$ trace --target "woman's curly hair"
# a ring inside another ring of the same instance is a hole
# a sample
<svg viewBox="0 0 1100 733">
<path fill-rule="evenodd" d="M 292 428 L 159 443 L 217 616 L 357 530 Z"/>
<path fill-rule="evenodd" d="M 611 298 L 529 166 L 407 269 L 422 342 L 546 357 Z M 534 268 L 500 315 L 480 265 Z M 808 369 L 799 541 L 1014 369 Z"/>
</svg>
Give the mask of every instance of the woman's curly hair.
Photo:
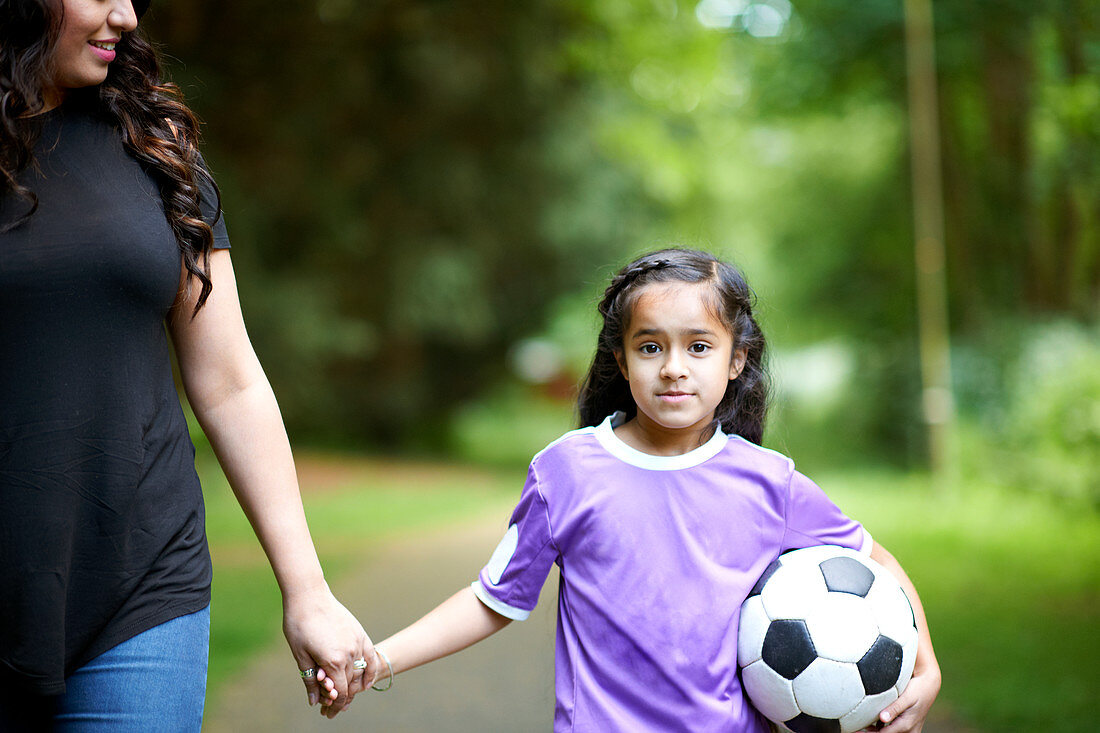
<svg viewBox="0 0 1100 733">
<path fill-rule="evenodd" d="M 220 211 L 220 194 L 198 151 L 198 120 L 185 104 L 178 86 L 162 81 L 160 64 L 155 48 L 136 31 L 123 34 L 105 82 L 87 91 L 97 112 L 117 128 L 126 150 L 141 163 L 158 185 L 166 218 L 176 238 L 189 282 L 197 278 L 202 288 L 194 312 L 202 307 L 210 293 L 209 256 L 213 241 L 212 223 L 204 220 L 200 206 L 203 187 L 212 192 L 216 211 Z M 17 175 L 34 164 L 34 148 L 41 130 L 36 115 L 46 108 L 45 92 L 52 85 L 54 52 L 61 27 L 63 11 L 61 0 L 0 0 L 0 196 L 14 194 L 27 204 L 22 214 L 4 225 L 0 232 L 16 228 L 36 213 L 37 201 L 34 191 L 20 183 Z"/>
</svg>

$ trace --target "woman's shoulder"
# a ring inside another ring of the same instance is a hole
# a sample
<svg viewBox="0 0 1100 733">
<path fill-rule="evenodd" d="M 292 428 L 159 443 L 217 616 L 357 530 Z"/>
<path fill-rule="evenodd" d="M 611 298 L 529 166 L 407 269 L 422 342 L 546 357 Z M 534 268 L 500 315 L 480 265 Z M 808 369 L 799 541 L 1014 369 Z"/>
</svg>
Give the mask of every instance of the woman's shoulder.
<svg viewBox="0 0 1100 733">
<path fill-rule="evenodd" d="M 54 159 L 78 166 L 93 166 L 127 157 L 120 128 L 85 98 L 76 98 L 65 102 L 41 115 L 35 154 L 42 160 Z"/>
</svg>

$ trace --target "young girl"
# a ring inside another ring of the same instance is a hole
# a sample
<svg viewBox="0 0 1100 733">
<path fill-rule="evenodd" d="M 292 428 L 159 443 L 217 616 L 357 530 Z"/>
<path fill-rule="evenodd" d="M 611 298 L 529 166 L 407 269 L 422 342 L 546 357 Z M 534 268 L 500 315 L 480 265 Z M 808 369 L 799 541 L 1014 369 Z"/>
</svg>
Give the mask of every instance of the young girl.
<svg viewBox="0 0 1100 733">
<path fill-rule="evenodd" d="M 533 458 L 520 500 L 503 538 L 476 581 L 412 625 L 376 646 L 383 679 L 467 647 L 532 612 L 552 564 L 560 566 L 554 731 L 768 731 L 768 725 L 747 703 L 738 675 L 736 635 L 740 605 L 769 563 L 786 550 L 827 543 L 860 550 L 891 569 L 907 590 L 920 625 L 920 644 L 913 677 L 905 693 L 880 716 L 889 732 L 919 730 L 939 687 L 939 672 L 917 593 L 897 562 L 784 456 L 761 447 L 767 398 L 763 336 L 752 315 L 752 292 L 736 269 L 705 253 L 674 248 L 642 256 L 617 273 L 598 308 L 603 318 L 597 353 L 579 397 L 580 427 L 558 439 Z"/>
</svg>

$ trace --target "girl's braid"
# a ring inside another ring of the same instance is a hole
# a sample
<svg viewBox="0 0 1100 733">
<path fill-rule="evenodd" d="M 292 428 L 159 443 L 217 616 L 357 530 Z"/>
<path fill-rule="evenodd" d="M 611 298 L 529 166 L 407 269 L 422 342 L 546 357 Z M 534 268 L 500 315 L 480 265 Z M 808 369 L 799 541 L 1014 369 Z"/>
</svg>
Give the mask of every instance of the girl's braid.
<svg viewBox="0 0 1100 733">
<path fill-rule="evenodd" d="M 619 296 L 644 275 L 671 266 L 671 260 L 663 258 L 656 258 L 643 261 L 621 272 L 614 277 L 605 292 L 598 310 L 605 316 L 608 314 Z"/>
</svg>

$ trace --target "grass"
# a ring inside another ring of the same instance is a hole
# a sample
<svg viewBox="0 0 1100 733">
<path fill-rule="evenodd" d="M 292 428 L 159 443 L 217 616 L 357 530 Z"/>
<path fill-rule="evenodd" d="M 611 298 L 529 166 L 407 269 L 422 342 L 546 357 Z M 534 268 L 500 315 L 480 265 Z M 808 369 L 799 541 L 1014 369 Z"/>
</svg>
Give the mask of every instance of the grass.
<svg viewBox="0 0 1100 733">
<path fill-rule="evenodd" d="M 1091 718 L 1100 682 L 1095 660 L 1100 656 L 1097 604 L 1100 600 L 1100 516 L 1086 506 L 1055 503 L 1043 497 L 982 486 L 964 486 L 935 493 L 923 477 L 865 473 L 818 477 L 834 499 L 851 515 L 863 521 L 875 538 L 899 559 L 921 594 L 943 675 L 940 700 L 975 729 L 990 731 L 1078 731 Z"/>
<path fill-rule="evenodd" d="M 1095 661 L 1100 656 L 1097 605 L 1100 600 L 1100 517 L 1093 510 L 1053 503 L 1049 499 L 974 485 L 936 493 L 924 477 L 866 470 L 814 477 L 847 512 L 858 519 L 901 561 L 922 595 L 944 677 L 939 703 L 976 731 L 1075 731 L 1089 718 L 1100 684 Z M 414 529 L 458 520 L 518 494 L 521 469 L 478 469 L 442 464 L 383 463 L 345 456 L 352 467 L 343 478 L 329 478 L 315 486 L 303 477 L 307 514 L 330 581 L 361 561 L 372 544 Z M 280 636 L 280 599 L 274 580 L 254 537 L 220 475 L 204 471 L 211 550 L 215 561 L 210 688 L 213 700 L 222 682 Z"/>
</svg>

